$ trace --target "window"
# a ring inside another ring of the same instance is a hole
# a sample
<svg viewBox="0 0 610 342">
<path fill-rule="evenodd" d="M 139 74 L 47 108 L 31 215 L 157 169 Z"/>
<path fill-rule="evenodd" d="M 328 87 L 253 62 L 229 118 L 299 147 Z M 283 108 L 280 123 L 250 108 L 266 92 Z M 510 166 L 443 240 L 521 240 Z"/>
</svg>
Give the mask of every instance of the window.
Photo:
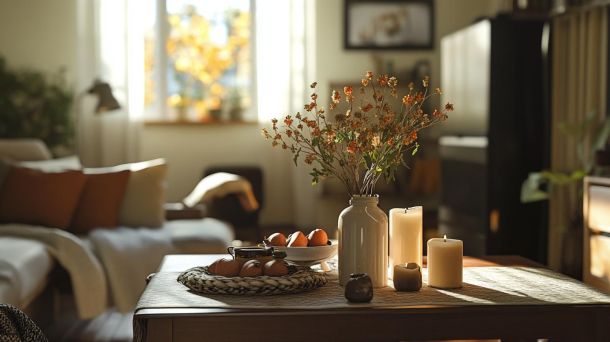
<svg viewBox="0 0 610 342">
<path fill-rule="evenodd" d="M 252 108 L 254 78 L 253 65 L 252 15 L 253 11 L 251 0 L 198 1 L 194 0 L 156 0 L 157 7 L 143 13 L 145 30 L 143 62 L 144 68 L 144 105 L 147 118 L 167 120 L 211 121 L 253 119 Z"/>
</svg>

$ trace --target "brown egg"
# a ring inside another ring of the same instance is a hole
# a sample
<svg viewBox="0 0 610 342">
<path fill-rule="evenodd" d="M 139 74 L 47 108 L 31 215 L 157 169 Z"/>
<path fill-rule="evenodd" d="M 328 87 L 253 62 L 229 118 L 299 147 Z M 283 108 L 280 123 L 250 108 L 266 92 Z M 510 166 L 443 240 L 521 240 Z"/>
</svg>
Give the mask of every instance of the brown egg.
<svg viewBox="0 0 610 342">
<path fill-rule="evenodd" d="M 267 245 L 270 246 L 286 246 L 287 242 L 286 237 L 281 233 L 275 233 L 273 234 L 272 234 L 265 240 Z"/>
<path fill-rule="evenodd" d="M 269 261 L 264 265 L 263 270 L 264 275 L 273 277 L 282 276 L 288 274 L 288 270 L 286 262 L 283 260 L 278 259 L 274 259 L 274 260 Z"/>
<path fill-rule="evenodd" d="M 245 262 L 242 267 L 239 273 L 240 278 L 241 277 L 255 277 L 260 276 L 263 274 L 263 270 L 261 262 L 257 260 L 250 260 L 246 262 Z"/>
<path fill-rule="evenodd" d="M 300 231 L 297 231 L 289 236 L 287 246 L 290 247 L 306 247 L 308 243 L 307 237 Z"/>
<path fill-rule="evenodd" d="M 308 236 L 308 246 L 326 246 L 328 243 L 328 236 L 326 232 L 322 229 L 316 229 L 312 231 L 311 231 L 309 235 Z"/>
<path fill-rule="evenodd" d="M 218 259 L 208 266 L 208 270 L 213 274 L 228 277 L 232 277 L 237 276 L 240 272 L 240 263 L 238 260 L 228 259 Z"/>
</svg>

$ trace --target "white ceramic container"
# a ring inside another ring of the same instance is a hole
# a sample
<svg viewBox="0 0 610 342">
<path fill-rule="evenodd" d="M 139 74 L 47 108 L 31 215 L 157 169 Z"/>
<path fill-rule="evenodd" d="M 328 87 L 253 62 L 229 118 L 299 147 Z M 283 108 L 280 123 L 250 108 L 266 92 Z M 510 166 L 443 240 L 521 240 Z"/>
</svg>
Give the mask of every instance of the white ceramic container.
<svg viewBox="0 0 610 342">
<path fill-rule="evenodd" d="M 377 205 L 380 197 L 376 196 L 353 196 L 350 201 L 350 206 L 344 209 L 341 213 L 338 220 L 339 244 L 339 281 L 342 286 L 348 281 L 351 273 L 366 273 L 371 277 L 374 287 L 382 287 L 387 286 L 388 246 L 388 217 Z"/>
</svg>

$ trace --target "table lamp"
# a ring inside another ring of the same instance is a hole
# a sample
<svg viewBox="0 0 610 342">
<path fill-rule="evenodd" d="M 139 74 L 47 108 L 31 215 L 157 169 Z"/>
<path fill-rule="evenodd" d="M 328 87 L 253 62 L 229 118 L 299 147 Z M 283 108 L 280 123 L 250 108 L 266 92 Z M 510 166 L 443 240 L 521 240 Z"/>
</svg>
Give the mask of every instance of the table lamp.
<svg viewBox="0 0 610 342">
<path fill-rule="evenodd" d="M 98 79 L 96 79 L 93 84 L 88 90 L 87 93 L 96 95 L 98 98 L 98 103 L 96 107 L 96 114 L 98 114 L 122 108 L 112 93 L 112 89 L 109 84 Z"/>
</svg>

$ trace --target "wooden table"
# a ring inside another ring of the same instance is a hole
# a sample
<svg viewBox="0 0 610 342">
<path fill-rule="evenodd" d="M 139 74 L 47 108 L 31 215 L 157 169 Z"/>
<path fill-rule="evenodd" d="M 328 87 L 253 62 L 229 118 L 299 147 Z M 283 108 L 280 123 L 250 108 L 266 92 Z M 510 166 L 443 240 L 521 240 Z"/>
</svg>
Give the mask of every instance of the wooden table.
<svg viewBox="0 0 610 342">
<path fill-rule="evenodd" d="M 136 310 L 134 317 L 134 340 L 157 341 L 184 341 L 199 340 L 222 341 L 255 340 L 274 341 L 316 341 L 320 340 L 371 341 L 381 341 L 459 339 L 483 339 L 500 338 L 504 340 L 534 340 L 538 338 L 549 338 L 553 341 L 610 341 L 610 303 L 599 304 L 503 305 L 437 306 L 413 305 L 380 308 L 336 309 L 281 310 L 217 308 L 145 308 Z M 159 272 L 177 272 L 214 261 L 219 255 L 171 255 L 165 257 Z M 531 261 L 517 256 L 496 256 L 476 259 L 465 257 L 464 267 L 485 266 L 517 266 L 540 267 Z"/>
</svg>

